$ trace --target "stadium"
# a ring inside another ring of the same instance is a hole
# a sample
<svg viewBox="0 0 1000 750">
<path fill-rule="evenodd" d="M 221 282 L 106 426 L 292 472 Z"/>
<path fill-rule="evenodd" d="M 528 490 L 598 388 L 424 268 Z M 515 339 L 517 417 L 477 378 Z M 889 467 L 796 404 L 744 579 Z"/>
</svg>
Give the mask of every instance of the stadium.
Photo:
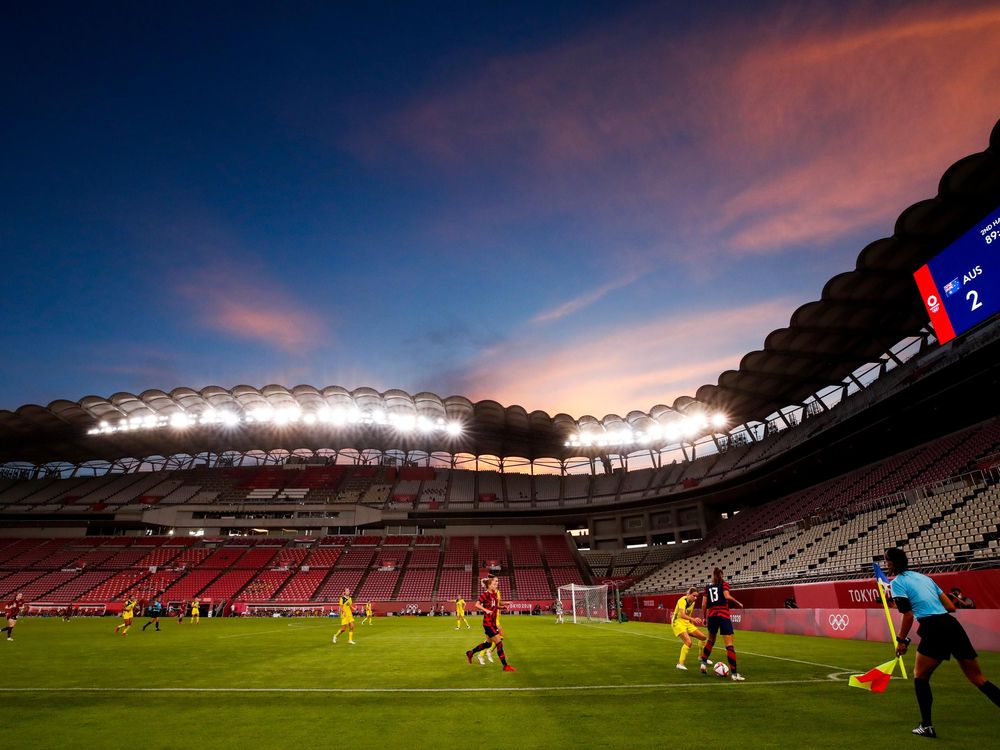
<svg viewBox="0 0 1000 750">
<path fill-rule="evenodd" d="M 317 741 L 419 748 L 471 741 L 503 747 L 660 747 L 672 740 L 818 748 L 907 741 L 916 719 L 911 655 L 880 696 L 849 688 L 849 678 L 895 657 L 894 637 L 906 613 L 887 606 L 873 568 L 893 546 L 952 596 L 987 678 L 1000 674 L 1000 293 L 994 241 L 1000 224 L 1000 128 L 998 121 L 979 150 L 941 169 L 937 193 L 900 210 L 891 233 L 856 248 L 856 263 L 833 276 L 731 371 L 671 402 L 600 416 L 548 412 L 458 395 L 292 383 L 171 388 L 62 398 L 0 411 L 0 602 L 24 601 L 2 655 L 3 738 L 33 748 L 139 741 L 156 748 L 200 744 L 289 747 Z M 705 592 L 718 567 L 739 603 L 732 614 L 741 683 L 699 669 L 671 628 L 676 602 L 692 588 Z M 947 663 L 934 679 L 937 728 L 946 743 L 990 745 L 999 726 L 995 710 Z M 502 605 L 503 645 L 482 650 L 478 602 L 492 576 Z M 114 637 L 134 607 L 136 624 Z"/>
</svg>

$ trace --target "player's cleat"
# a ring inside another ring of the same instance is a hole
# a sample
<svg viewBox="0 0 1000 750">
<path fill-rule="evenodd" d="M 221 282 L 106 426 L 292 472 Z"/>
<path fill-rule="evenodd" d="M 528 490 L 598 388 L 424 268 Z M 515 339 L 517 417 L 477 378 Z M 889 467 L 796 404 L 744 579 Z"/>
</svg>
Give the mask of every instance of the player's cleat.
<svg viewBox="0 0 1000 750">
<path fill-rule="evenodd" d="M 354 641 L 353 640 L 349 640 L 348 644 L 351 645 L 356 645 Z"/>
<path fill-rule="evenodd" d="M 471 650 L 466 652 L 466 656 L 469 664 L 473 663 L 472 662 L 473 657 L 473 653 Z"/>
<path fill-rule="evenodd" d="M 701 661 L 700 666 L 700 670 L 702 674 L 707 674 L 708 672 L 707 663 Z"/>
<path fill-rule="evenodd" d="M 707 660 L 706 663 L 709 666 L 711 666 L 715 663 L 711 660 Z"/>
<path fill-rule="evenodd" d="M 683 671 L 687 671 L 687 667 L 683 664 L 679 663 L 676 665 L 676 669 Z"/>
<path fill-rule="evenodd" d="M 485 662 L 482 653 L 480 653 L 476 655 L 478 659 L 479 664 L 485 666 Z"/>
<path fill-rule="evenodd" d="M 12 641 L 15 640 L 11 637 L 7 637 L 6 641 Z"/>
<path fill-rule="evenodd" d="M 508 672 L 512 672 L 516 671 L 515 668 L 509 665 L 504 665 L 503 667 L 503 671 Z"/>
<path fill-rule="evenodd" d="M 933 738 L 937 737 L 935 729 L 931 725 L 925 726 L 921 724 L 916 728 L 912 730 L 913 734 L 924 737 Z"/>
<path fill-rule="evenodd" d="M 332 643 L 335 644 L 337 643 L 337 637 L 335 634 L 332 639 Z"/>
<path fill-rule="evenodd" d="M 460 630 L 460 627 L 456 627 L 454 628 L 456 631 Z"/>
<path fill-rule="evenodd" d="M 737 673 L 733 672 L 734 673 L 731 673 L 730 677 L 732 681 L 745 681 L 745 677 Z"/>
<path fill-rule="evenodd" d="M 486 654 L 486 655 L 488 659 L 491 664 L 494 663 L 493 654 L 492 656 L 492 651 L 488 650 L 487 649 Z"/>
</svg>

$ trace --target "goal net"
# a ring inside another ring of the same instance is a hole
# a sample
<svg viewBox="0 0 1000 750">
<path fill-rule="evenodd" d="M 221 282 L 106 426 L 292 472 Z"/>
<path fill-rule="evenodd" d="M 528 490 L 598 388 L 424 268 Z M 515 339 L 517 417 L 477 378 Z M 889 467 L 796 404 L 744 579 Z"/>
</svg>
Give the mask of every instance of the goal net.
<svg viewBox="0 0 1000 750">
<path fill-rule="evenodd" d="M 586 586 L 575 584 L 569 584 L 559 587 L 557 593 L 565 616 L 575 622 L 609 622 L 608 609 L 608 585 Z"/>
</svg>

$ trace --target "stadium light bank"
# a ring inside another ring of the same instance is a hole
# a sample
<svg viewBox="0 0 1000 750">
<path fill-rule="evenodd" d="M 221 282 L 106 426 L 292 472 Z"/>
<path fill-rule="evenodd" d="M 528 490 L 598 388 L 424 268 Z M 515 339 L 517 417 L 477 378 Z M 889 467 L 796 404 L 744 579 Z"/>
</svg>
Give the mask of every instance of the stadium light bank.
<svg viewBox="0 0 1000 750">
<path fill-rule="evenodd" d="M 105 420 L 87 431 L 87 435 L 105 435 L 135 431 L 166 429 L 182 430 L 207 426 L 235 427 L 255 424 L 280 426 L 293 425 L 348 427 L 353 426 L 382 426 L 391 428 L 401 433 L 446 434 L 453 437 L 461 436 L 463 428 L 460 422 L 446 421 L 442 418 L 431 419 L 422 415 L 388 414 L 382 410 L 364 412 L 356 408 L 322 408 L 316 411 L 305 412 L 299 407 L 271 407 L 267 406 L 249 410 L 241 414 L 233 411 L 209 409 L 196 414 L 177 412 L 170 415 L 152 414 L 127 418 L 112 422 Z"/>
<path fill-rule="evenodd" d="M 564 444 L 568 447 L 648 446 L 665 442 L 675 443 L 685 439 L 690 440 L 722 430 L 728 425 L 728 417 L 720 412 L 709 417 L 706 413 L 699 412 L 673 421 L 666 425 L 656 424 L 644 431 L 636 431 L 628 427 L 604 432 L 583 431 L 570 437 Z"/>
</svg>

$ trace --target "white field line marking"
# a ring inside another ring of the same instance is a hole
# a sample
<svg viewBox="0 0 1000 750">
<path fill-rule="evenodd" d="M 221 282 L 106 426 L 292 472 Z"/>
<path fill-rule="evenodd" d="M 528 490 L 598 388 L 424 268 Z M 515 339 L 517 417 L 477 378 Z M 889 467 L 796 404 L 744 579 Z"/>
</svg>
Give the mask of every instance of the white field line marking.
<svg viewBox="0 0 1000 750">
<path fill-rule="evenodd" d="M 747 651 L 740 651 L 739 653 L 765 658 L 808 665 L 847 671 L 852 671 L 848 668 L 836 665 L 831 665 L 807 661 L 758 653 Z"/>
<path fill-rule="evenodd" d="M 614 690 L 668 690 L 705 688 L 731 684 L 729 680 L 702 680 L 697 682 L 677 684 L 651 683 L 647 684 L 511 687 L 439 688 L 213 688 L 181 687 L 150 688 L 146 687 L 12 687 L 0 686 L 0 693 L 58 692 L 65 693 L 137 693 L 321 693 L 325 694 L 430 693 L 521 693 Z M 734 689 L 745 689 L 749 687 L 766 687 L 778 685 L 819 684 L 831 684 L 829 679 L 808 679 L 804 680 L 784 680 L 761 682 L 747 682 Z"/>
<path fill-rule="evenodd" d="M 758 657 L 797 663 L 808 665 L 847 671 L 851 671 L 850 668 L 807 661 L 776 656 L 743 650 L 739 650 L 737 654 L 744 654 Z M 584 627 L 597 628 L 605 632 L 614 632 L 624 635 L 630 635 L 668 641 L 673 641 L 678 639 L 675 637 L 666 637 L 635 632 L 624 630 L 610 631 L 599 626 L 589 625 L 584 625 Z"/>
</svg>

